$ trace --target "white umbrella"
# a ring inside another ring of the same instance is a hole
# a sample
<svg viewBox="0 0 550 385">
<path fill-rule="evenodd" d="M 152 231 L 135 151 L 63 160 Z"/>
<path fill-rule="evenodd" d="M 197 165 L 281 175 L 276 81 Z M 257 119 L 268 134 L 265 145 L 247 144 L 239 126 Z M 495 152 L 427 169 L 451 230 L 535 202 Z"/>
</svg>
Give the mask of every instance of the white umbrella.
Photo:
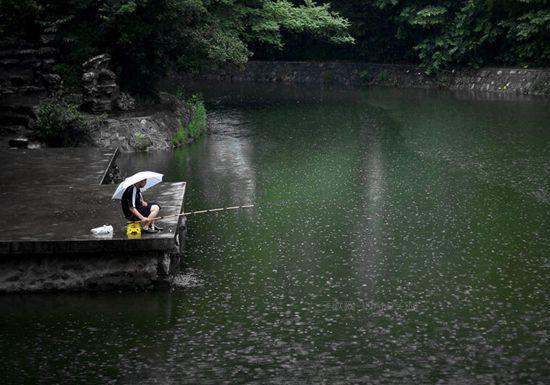
<svg viewBox="0 0 550 385">
<path fill-rule="evenodd" d="M 140 189 L 144 191 L 157 184 L 161 182 L 164 174 L 161 174 L 149 171 L 143 171 L 135 174 L 127 178 L 122 182 L 119 185 L 112 197 L 112 199 L 121 199 L 124 192 L 128 187 L 136 183 L 146 179 L 147 181 L 145 186 Z"/>
</svg>

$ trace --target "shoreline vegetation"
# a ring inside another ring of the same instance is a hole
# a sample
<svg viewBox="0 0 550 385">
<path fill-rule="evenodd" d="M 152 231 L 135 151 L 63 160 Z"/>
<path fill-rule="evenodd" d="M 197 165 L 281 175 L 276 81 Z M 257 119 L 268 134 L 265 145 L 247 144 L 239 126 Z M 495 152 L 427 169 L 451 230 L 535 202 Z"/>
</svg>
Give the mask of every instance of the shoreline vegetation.
<svg viewBox="0 0 550 385">
<path fill-rule="evenodd" d="M 183 122 L 179 128 L 173 140 L 174 146 L 177 147 L 194 142 L 198 138 L 203 135 L 206 130 L 207 122 L 207 112 L 203 101 L 201 97 L 197 95 L 194 95 L 186 100 L 181 96 L 178 98 L 189 107 L 190 113 L 190 121 L 186 126 Z"/>
<path fill-rule="evenodd" d="M 40 104 L 38 108 L 36 126 L 37 138 L 49 146 L 56 147 L 70 146 L 78 144 L 79 132 L 85 124 L 85 120 L 81 111 L 79 110 L 80 104 L 77 99 L 68 95 L 62 95 L 58 94 L 44 100 Z"/>
<path fill-rule="evenodd" d="M 78 108 L 81 104 L 79 95 L 69 94 L 57 94 L 42 101 L 38 107 L 36 125 L 36 138 L 48 146 L 55 147 L 61 147 L 85 145 L 90 143 L 89 132 L 92 126 L 101 125 L 101 121 L 112 120 L 125 120 L 132 119 L 132 115 L 141 115 L 129 113 L 120 116 L 104 114 L 98 115 L 86 114 Z M 202 98 L 197 94 L 186 99 L 182 92 L 178 96 L 170 95 L 171 104 L 178 104 L 172 108 L 163 108 L 161 101 L 149 102 L 149 106 L 141 106 L 142 109 L 152 109 L 149 113 L 150 119 L 155 120 L 159 109 L 164 110 L 168 114 L 174 115 L 177 127 L 167 127 L 165 134 L 171 136 L 172 146 L 177 147 L 192 143 L 206 132 L 207 122 L 207 112 Z M 135 132 L 134 136 L 136 140 L 135 150 L 146 150 L 153 140 L 146 132 Z M 174 130 L 176 134 L 171 134 Z"/>
</svg>

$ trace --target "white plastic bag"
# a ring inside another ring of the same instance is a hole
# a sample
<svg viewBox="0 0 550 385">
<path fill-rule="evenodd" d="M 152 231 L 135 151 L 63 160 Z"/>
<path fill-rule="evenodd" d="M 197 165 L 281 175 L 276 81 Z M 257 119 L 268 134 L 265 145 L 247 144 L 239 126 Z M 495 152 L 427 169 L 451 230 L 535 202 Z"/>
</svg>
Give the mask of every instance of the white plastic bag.
<svg viewBox="0 0 550 385">
<path fill-rule="evenodd" d="M 91 229 L 92 234 L 99 236 L 106 237 L 112 237 L 113 233 L 113 226 L 109 225 L 103 225 L 103 226 Z"/>
</svg>

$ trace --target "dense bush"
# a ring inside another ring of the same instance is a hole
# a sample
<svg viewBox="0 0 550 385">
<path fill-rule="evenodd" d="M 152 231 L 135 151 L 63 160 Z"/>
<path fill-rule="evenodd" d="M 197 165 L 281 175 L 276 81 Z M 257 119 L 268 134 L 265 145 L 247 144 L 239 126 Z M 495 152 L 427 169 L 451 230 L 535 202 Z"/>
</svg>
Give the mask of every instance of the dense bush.
<svg viewBox="0 0 550 385">
<path fill-rule="evenodd" d="M 378 2 L 394 10 L 393 19 L 397 27 L 396 37 L 403 35 L 410 40 L 421 64 L 430 72 L 436 71 L 453 65 L 466 65 L 474 67 L 491 64 L 534 65 L 546 66 L 550 64 L 550 9 L 548 0 L 473 0 L 451 1 L 398 1 L 387 0 Z"/>
<path fill-rule="evenodd" d="M 40 105 L 37 117 L 37 122 L 36 126 L 39 138 L 51 146 L 68 146 L 78 144 L 82 141 L 84 120 L 78 109 L 78 102 L 66 97 L 56 96 L 46 100 Z"/>
</svg>

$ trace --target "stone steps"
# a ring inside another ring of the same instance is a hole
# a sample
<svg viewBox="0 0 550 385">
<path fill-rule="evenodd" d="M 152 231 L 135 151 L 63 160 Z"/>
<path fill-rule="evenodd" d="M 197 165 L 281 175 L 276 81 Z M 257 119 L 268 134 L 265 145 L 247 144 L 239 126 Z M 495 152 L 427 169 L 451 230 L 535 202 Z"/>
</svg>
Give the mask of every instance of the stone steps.
<svg viewBox="0 0 550 385">
<path fill-rule="evenodd" d="M 22 60 L 15 58 L 4 58 L 0 60 L 0 71 L 7 71 L 21 69 L 39 70 L 43 72 L 49 72 L 53 71 L 55 63 L 55 59 L 49 59 L 33 58 Z"/>
<path fill-rule="evenodd" d="M 61 78 L 54 70 L 56 58 L 59 54 L 59 50 L 53 46 L 56 40 L 55 27 L 44 22 L 44 32 L 35 40 L 29 41 L 22 37 L 7 37 L 0 40 L 0 131 L 8 135 L 24 135 L 31 134 L 37 118 L 37 111 L 40 101 L 59 88 L 61 84 Z"/>
<path fill-rule="evenodd" d="M 30 96 L 46 96 L 48 93 L 45 87 L 40 86 L 28 85 L 30 86 L 25 86 L 14 88 L 16 87 L 8 87 L 0 90 L 0 95 L 7 96 L 19 95 Z"/>
<path fill-rule="evenodd" d="M 6 37 L 0 41 L 0 50 L 10 49 L 21 48 L 31 48 L 35 45 L 34 44 L 23 39 L 11 37 Z"/>
<path fill-rule="evenodd" d="M 53 72 L 55 61 L 55 56 L 59 54 L 58 49 L 48 46 L 39 47 L 15 39 L 7 42 L 0 49 L 0 97 L 19 95 L 30 96 L 45 96 L 50 92 L 58 88 L 61 83 L 61 77 Z"/>
<path fill-rule="evenodd" d="M 0 133 L 2 133 L 2 135 L 11 136 L 15 136 L 26 135 L 28 134 L 30 130 L 23 126 L 19 125 L 4 125 L 0 124 Z"/>
<path fill-rule="evenodd" d="M 38 100 L 31 104 L 20 103 L 14 104 L 0 104 L 0 114 L 23 114 L 31 117 L 36 120 L 37 109 L 38 109 L 37 105 L 39 102 Z"/>
<path fill-rule="evenodd" d="M 5 98 L 0 101 L 0 130 L 5 136 L 16 137 L 25 136 L 32 137 L 34 133 L 33 129 L 35 126 L 37 118 L 38 106 L 40 102 L 40 96 L 19 96 L 17 97 Z"/>
<path fill-rule="evenodd" d="M 32 85 L 34 82 L 35 73 L 32 70 L 16 68 L 12 68 L 12 69 L 0 71 L 0 83 L 4 86 L 12 86 L 17 87 L 27 85 Z"/>
<path fill-rule="evenodd" d="M 53 47 L 46 46 L 44 47 L 35 48 L 15 49 L 4 49 L 0 50 L 0 59 L 8 58 L 13 59 L 17 59 L 22 60 L 30 58 L 49 58 L 57 56 L 59 54 L 59 50 Z"/>
</svg>

